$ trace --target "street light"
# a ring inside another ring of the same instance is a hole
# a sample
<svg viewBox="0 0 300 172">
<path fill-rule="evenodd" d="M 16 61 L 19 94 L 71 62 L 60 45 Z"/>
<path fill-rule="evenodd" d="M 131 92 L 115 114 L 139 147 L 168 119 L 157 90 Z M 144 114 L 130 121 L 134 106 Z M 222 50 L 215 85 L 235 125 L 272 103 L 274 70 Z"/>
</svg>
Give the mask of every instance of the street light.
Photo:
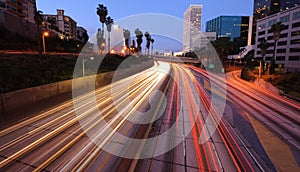
<svg viewBox="0 0 300 172">
<path fill-rule="evenodd" d="M 101 44 L 101 55 L 104 50 L 105 53 L 105 46 L 106 46 L 104 42 Z"/>
<path fill-rule="evenodd" d="M 46 53 L 45 42 L 45 37 L 48 37 L 49 36 L 49 32 L 43 32 L 42 37 L 43 45 L 43 49 L 44 55 Z"/>
<path fill-rule="evenodd" d="M 94 57 L 86 57 L 88 58 L 83 58 L 82 61 L 82 73 L 84 77 L 85 75 L 85 64 L 87 60 L 94 60 Z"/>
</svg>

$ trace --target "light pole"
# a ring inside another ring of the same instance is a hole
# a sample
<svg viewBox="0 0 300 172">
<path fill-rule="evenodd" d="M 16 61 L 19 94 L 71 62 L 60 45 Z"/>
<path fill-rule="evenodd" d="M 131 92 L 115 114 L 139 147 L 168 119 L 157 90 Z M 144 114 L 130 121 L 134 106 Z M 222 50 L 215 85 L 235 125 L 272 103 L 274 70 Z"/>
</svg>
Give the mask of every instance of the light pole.
<svg viewBox="0 0 300 172">
<path fill-rule="evenodd" d="M 45 37 L 48 37 L 49 36 L 49 32 L 43 32 L 42 37 L 43 45 L 43 49 L 44 55 L 46 53 L 45 42 Z"/>
<path fill-rule="evenodd" d="M 83 58 L 82 61 L 82 73 L 84 77 L 85 75 L 85 64 L 87 60 L 94 60 L 94 57 L 86 57 L 88 58 Z"/>
</svg>

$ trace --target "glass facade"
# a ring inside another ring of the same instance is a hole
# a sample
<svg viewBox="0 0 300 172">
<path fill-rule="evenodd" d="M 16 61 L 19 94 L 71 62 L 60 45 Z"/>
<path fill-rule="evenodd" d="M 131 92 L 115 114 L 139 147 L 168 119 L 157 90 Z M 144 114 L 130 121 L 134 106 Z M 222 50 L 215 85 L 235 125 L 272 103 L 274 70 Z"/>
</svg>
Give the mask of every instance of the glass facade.
<svg viewBox="0 0 300 172">
<path fill-rule="evenodd" d="M 240 38 L 246 40 L 247 40 L 248 36 L 249 18 L 248 16 L 221 16 L 206 22 L 206 32 L 216 32 L 217 36 L 217 39 L 223 37 L 230 37 L 231 42 L 232 41 L 235 39 Z"/>
</svg>

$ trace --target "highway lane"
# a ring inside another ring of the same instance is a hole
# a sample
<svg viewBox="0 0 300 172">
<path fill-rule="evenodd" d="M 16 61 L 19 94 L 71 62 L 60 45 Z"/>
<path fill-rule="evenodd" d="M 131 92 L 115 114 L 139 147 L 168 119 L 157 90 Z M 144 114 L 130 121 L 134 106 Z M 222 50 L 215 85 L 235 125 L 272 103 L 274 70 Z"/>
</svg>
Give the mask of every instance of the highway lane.
<svg viewBox="0 0 300 172">
<path fill-rule="evenodd" d="M 272 101 L 275 97 L 258 94 L 256 89 L 244 91 L 244 84 L 237 85 L 234 78 L 227 80 L 230 105 L 226 104 L 225 113 L 229 109 L 236 112 L 235 123 L 232 116 L 223 115 L 218 108 L 223 103 L 228 101 L 217 86 L 213 91 L 209 84 L 203 84 L 204 80 L 208 81 L 206 72 L 192 66 L 157 62 L 155 66 L 143 72 L 78 97 L 41 114 L 0 131 L 0 171 L 139 171 L 272 171 L 276 169 L 282 169 L 282 163 L 277 161 L 265 146 L 263 134 L 272 134 L 274 131 L 259 125 L 261 121 L 253 111 L 257 113 L 257 109 L 252 110 L 246 103 L 252 99 L 256 101 Z M 283 103 L 279 100 L 274 101 L 274 105 L 280 107 L 278 110 L 270 109 L 279 114 L 289 111 L 289 117 L 282 117 L 279 122 L 284 121 L 290 129 L 289 142 L 298 132 L 291 127 L 299 125 L 293 119 L 297 110 L 297 105 L 287 100 Z M 250 128 L 248 132 L 257 133 L 258 129 L 266 132 L 247 139 L 241 127 L 247 123 Z M 225 81 L 212 73 L 210 80 L 220 86 Z M 215 92 L 218 96 L 216 101 L 211 100 L 212 92 Z M 236 103 L 241 104 L 242 109 L 238 110 Z M 270 124 L 270 119 L 266 118 L 264 123 Z M 238 97 L 249 97 L 242 100 L 237 100 Z M 243 117 L 249 122 L 241 122 Z M 295 143 L 293 153 L 297 152 Z M 96 99 L 96 107 L 92 102 Z M 282 106 L 287 108 L 282 112 Z M 259 112 L 261 116 L 264 112 Z M 295 156 L 292 155 L 289 160 Z"/>
<path fill-rule="evenodd" d="M 99 121 L 106 119 L 109 123 L 111 120 L 111 125 L 116 125 L 120 120 L 110 98 L 110 86 L 97 90 L 98 107 L 90 107 L 88 102 L 92 101 L 92 94 L 85 95 L 75 100 L 82 103 L 80 107 L 76 111 L 82 113 L 76 116 L 72 102 L 68 102 L 60 106 L 42 114 L 32 119 L 27 120 L 15 126 L 13 126 L 1 132 L 1 156 L 5 158 L 0 164 L 1 169 L 20 170 L 30 170 L 41 165 L 41 169 L 52 162 L 75 144 L 81 141 L 83 145 L 88 144 L 87 149 L 88 151 L 91 141 L 85 141 L 90 138 L 86 137 L 86 132 L 90 129 L 101 129 L 96 127 Z M 126 79 L 129 80 L 135 77 L 134 83 L 129 90 L 129 96 L 133 98 L 134 107 L 138 109 L 142 102 L 148 97 L 151 90 L 156 89 L 161 83 L 163 81 L 166 74 L 159 73 L 159 67 L 156 66 L 149 70 L 144 72 L 142 76 L 135 76 Z M 116 89 L 121 91 L 113 96 L 115 100 L 118 104 L 122 104 L 123 99 L 125 99 L 128 91 L 123 88 L 118 88 L 119 83 L 115 83 Z M 98 108 L 104 114 L 101 119 L 97 113 Z M 122 113 L 127 114 L 130 109 L 128 109 Z M 85 128 L 85 125 L 87 128 L 84 132 L 82 128 Z"/>
<path fill-rule="evenodd" d="M 181 132 L 185 139 L 176 147 L 163 155 L 149 159 L 140 160 L 137 166 L 138 171 L 260 171 L 264 171 L 257 160 L 255 163 L 255 158 L 249 155 L 250 151 L 247 151 L 248 148 L 236 134 L 232 134 L 233 130 L 226 125 L 222 120 L 215 119 L 220 117 L 216 110 L 211 110 L 209 99 L 191 71 L 186 67 L 175 64 L 172 65 L 175 80 L 171 87 L 169 95 L 171 100 L 170 106 L 161 122 L 158 123 L 155 131 L 156 135 L 160 135 L 167 131 L 170 127 L 175 125 L 181 131 L 177 131 L 175 135 L 169 136 L 165 141 L 165 145 L 171 144 L 179 138 Z M 178 113 L 181 106 L 184 114 L 181 119 Z M 164 145 L 158 145 L 163 150 Z M 173 113 L 173 117 L 169 115 Z"/>
<path fill-rule="evenodd" d="M 299 171 L 299 160 L 300 156 L 299 145 L 300 138 L 299 129 L 299 115 L 300 107 L 299 103 L 287 99 L 248 82 L 242 80 L 237 76 L 237 72 L 227 74 L 227 93 L 228 101 L 235 105 L 231 107 L 237 109 L 239 108 L 233 107 L 237 106 L 241 109 L 237 117 L 230 117 L 232 121 L 231 124 L 239 130 L 243 132 L 245 124 L 250 128 L 256 135 L 246 133 L 248 142 L 252 143 L 252 144 L 256 150 L 262 149 L 265 151 L 258 151 L 258 153 L 265 154 L 262 158 L 266 161 L 270 160 L 272 162 L 267 162 L 272 169 L 272 166 L 280 171 Z M 202 74 L 202 80 L 203 76 L 208 77 L 207 72 L 191 66 L 189 67 Z M 217 76 L 211 75 L 210 79 L 217 83 L 220 83 Z M 251 140 L 257 140 L 258 139 L 260 141 L 255 143 Z M 241 122 L 241 116 L 246 122 Z"/>
</svg>

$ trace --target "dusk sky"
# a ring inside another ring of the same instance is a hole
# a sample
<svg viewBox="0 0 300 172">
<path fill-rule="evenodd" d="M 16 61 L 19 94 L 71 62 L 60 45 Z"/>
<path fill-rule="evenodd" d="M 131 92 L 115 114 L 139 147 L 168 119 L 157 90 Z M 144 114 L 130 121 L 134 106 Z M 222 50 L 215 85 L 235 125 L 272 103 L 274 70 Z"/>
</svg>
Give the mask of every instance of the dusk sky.
<svg viewBox="0 0 300 172">
<path fill-rule="evenodd" d="M 93 36 L 96 32 L 97 28 L 101 27 L 96 11 L 98 4 L 104 4 L 108 9 L 108 15 L 112 17 L 117 24 L 120 19 L 125 20 L 123 19 L 127 17 L 145 13 L 156 13 L 163 14 L 176 17 L 181 20 L 183 19 L 183 14 L 190 4 L 203 4 L 202 19 L 202 31 L 205 31 L 205 22 L 211 19 L 221 15 L 245 15 L 247 16 L 252 15 L 253 5 L 253 0 L 201 0 L 203 1 L 197 0 L 150 0 L 152 1 L 132 0 L 123 1 L 117 0 L 88 0 L 84 1 L 64 0 L 38 0 L 37 3 L 38 9 L 42 11 L 46 14 L 56 14 L 56 9 L 65 9 L 65 15 L 72 17 L 76 21 L 78 26 L 82 26 L 87 29 L 90 36 Z M 177 31 L 182 32 L 182 28 Z M 127 27 L 120 25 L 125 28 Z M 151 29 L 148 31 L 151 32 Z"/>
</svg>

